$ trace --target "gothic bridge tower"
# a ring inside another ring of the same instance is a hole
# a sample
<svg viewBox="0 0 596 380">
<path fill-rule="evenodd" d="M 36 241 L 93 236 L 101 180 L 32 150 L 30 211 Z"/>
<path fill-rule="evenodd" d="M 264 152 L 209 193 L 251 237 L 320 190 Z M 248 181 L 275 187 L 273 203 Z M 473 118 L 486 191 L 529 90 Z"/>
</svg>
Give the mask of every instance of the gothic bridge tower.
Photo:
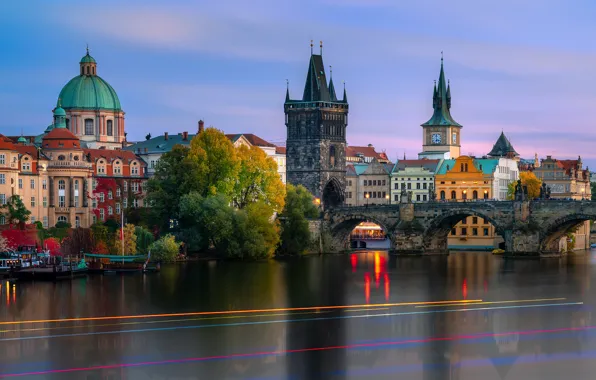
<svg viewBox="0 0 596 380">
<path fill-rule="evenodd" d="M 322 55 L 322 43 L 320 55 L 313 54 L 311 42 L 311 54 L 302 100 L 291 100 L 288 87 L 284 104 L 285 122 L 287 129 L 286 153 L 287 157 L 287 181 L 294 185 L 303 185 L 316 197 L 320 199 L 324 207 L 333 207 L 344 203 L 344 196 L 346 165 L 345 159 L 346 137 L 346 129 L 348 122 L 348 105 L 345 87 L 342 101 L 338 100 L 336 94 L 332 78 L 327 82 Z"/>
</svg>

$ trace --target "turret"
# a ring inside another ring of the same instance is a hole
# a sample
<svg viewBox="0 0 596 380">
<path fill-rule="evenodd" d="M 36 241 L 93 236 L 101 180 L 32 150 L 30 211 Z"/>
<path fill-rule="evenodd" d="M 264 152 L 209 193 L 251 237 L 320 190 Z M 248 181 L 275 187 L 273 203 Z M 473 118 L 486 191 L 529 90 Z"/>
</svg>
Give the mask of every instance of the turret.
<svg viewBox="0 0 596 380">
<path fill-rule="evenodd" d="M 94 76 L 97 75 L 96 70 L 97 63 L 96 62 L 94 58 L 90 56 L 89 52 L 89 48 L 87 46 L 86 55 L 81 59 L 80 64 L 80 75 Z"/>
</svg>

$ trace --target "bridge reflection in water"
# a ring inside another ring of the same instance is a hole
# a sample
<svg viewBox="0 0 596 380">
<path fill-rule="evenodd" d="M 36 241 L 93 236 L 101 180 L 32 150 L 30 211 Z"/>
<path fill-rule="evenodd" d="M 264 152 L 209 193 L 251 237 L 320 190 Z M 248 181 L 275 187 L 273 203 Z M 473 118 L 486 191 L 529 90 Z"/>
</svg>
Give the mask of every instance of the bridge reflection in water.
<svg viewBox="0 0 596 380">
<path fill-rule="evenodd" d="M 589 304 L 596 296 L 591 285 L 595 281 L 594 258 L 586 256 L 551 260 L 507 260 L 484 253 L 457 253 L 447 256 L 399 257 L 382 252 L 369 251 L 347 255 L 326 255 L 279 262 L 244 263 L 240 262 L 204 262 L 165 266 L 159 275 L 119 276 L 92 276 L 68 283 L 33 283 L 17 285 L 13 302 L 13 288 L 0 287 L 0 299 L 10 301 L 0 311 L 0 376 L 35 371 L 37 375 L 19 377 L 58 379 L 160 379 L 185 378 L 232 379 L 262 378 L 281 379 L 441 379 L 463 380 L 534 379 L 589 378 L 596 369 L 596 342 Z M 80 320 L 85 316 L 125 316 L 121 319 L 101 320 Z M 56 323 L 45 320 L 75 317 Z"/>
</svg>

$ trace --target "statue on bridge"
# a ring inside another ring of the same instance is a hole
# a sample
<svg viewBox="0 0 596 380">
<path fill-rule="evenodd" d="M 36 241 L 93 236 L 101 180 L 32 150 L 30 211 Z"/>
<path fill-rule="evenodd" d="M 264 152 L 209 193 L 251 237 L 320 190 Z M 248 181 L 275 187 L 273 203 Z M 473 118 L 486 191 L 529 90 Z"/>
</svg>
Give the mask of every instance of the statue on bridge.
<svg viewBox="0 0 596 380">
<path fill-rule="evenodd" d="M 527 186 L 522 185 L 522 183 L 521 179 L 519 180 L 518 180 L 516 185 L 515 188 L 514 197 L 515 201 L 523 201 L 527 199 L 528 199 L 528 191 Z"/>
<path fill-rule="evenodd" d="M 407 190 L 405 189 L 401 189 L 400 198 L 400 203 L 412 203 L 412 192 L 405 191 Z"/>
<path fill-rule="evenodd" d="M 550 199 L 551 193 L 550 187 L 546 185 L 547 184 L 543 182 L 540 188 L 540 199 Z"/>
<path fill-rule="evenodd" d="M 434 190 L 434 185 L 431 183 L 429 187 L 429 191 L 428 198 L 429 202 L 434 202 L 436 199 L 436 194 Z"/>
</svg>

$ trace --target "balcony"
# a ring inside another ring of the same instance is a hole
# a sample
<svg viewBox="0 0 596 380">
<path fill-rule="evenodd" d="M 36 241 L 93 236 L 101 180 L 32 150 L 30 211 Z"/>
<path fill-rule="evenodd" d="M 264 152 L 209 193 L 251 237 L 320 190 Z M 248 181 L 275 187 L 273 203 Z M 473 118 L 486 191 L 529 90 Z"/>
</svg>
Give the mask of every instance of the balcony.
<svg viewBox="0 0 596 380">
<path fill-rule="evenodd" d="M 58 213 L 68 213 L 70 212 L 70 208 L 68 207 L 55 207 L 55 212 Z"/>
<path fill-rule="evenodd" d="M 48 165 L 48 168 L 77 168 L 90 169 L 92 168 L 92 164 L 87 162 L 77 161 L 50 161 Z"/>
</svg>

